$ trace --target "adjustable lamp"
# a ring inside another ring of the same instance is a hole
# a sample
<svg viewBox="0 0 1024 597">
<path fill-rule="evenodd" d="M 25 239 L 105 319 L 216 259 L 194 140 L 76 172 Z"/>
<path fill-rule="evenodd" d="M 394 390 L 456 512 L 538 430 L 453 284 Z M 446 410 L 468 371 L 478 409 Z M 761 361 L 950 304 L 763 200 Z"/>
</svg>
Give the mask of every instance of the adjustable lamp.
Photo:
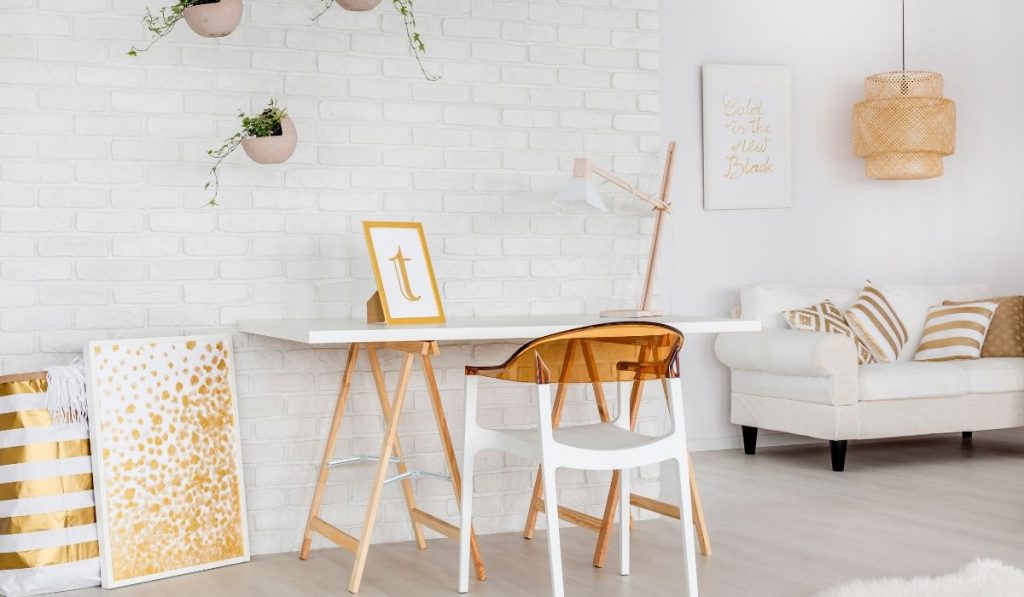
<svg viewBox="0 0 1024 597">
<path fill-rule="evenodd" d="M 643 292 L 638 309 L 607 310 L 600 313 L 601 317 L 653 317 L 662 315 L 661 311 L 652 310 L 650 306 L 652 287 L 661 232 L 665 216 L 671 209 L 671 204 L 667 199 L 670 188 L 672 167 L 676 142 L 672 141 L 668 144 L 661 190 L 660 199 L 651 196 L 635 188 L 632 184 L 610 172 L 595 165 L 587 158 L 578 158 L 573 161 L 573 177 L 557 195 L 555 201 L 563 203 L 584 203 L 597 210 L 604 211 L 608 209 L 593 178 L 599 177 L 627 191 L 634 197 L 651 205 L 656 214 L 655 223 L 645 277 Z"/>
</svg>

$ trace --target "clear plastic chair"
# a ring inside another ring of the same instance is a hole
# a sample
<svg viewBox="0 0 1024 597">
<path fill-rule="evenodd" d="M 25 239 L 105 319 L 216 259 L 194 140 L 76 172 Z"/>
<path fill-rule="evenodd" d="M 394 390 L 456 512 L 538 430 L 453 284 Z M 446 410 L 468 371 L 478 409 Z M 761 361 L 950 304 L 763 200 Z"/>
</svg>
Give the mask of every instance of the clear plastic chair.
<svg viewBox="0 0 1024 597">
<path fill-rule="evenodd" d="M 677 462 L 679 474 L 680 516 L 684 546 L 686 585 L 684 595 L 697 597 L 695 546 L 678 359 L 683 340 L 681 333 L 666 325 L 646 322 L 601 324 L 550 335 L 524 344 L 503 365 L 465 367 L 466 416 L 463 460 L 461 529 L 471 527 L 474 461 L 480 450 L 499 450 L 542 463 L 552 594 L 557 597 L 564 595 L 561 560 L 555 471 L 559 468 L 621 471 L 619 510 L 620 550 L 620 574 L 629 575 L 629 470 L 669 460 Z M 591 383 L 595 381 L 624 384 L 650 380 L 661 381 L 669 398 L 671 432 L 659 438 L 630 431 L 629 391 L 620 387 L 617 416 L 612 422 L 553 428 L 551 383 Z M 539 427 L 531 429 L 493 429 L 480 427 L 477 421 L 478 385 L 480 376 L 510 382 L 534 384 L 538 390 Z M 460 540 L 459 593 L 467 593 L 469 585 L 469 550 L 468 533 Z"/>
</svg>

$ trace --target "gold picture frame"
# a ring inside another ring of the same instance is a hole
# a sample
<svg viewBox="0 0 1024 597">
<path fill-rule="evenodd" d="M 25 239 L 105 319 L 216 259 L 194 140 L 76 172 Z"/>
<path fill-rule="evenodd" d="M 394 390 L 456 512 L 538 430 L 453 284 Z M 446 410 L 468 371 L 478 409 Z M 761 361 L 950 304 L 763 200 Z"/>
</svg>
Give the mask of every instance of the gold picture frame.
<svg viewBox="0 0 1024 597">
<path fill-rule="evenodd" d="M 363 221 L 363 230 L 373 269 L 377 291 L 367 303 L 367 320 L 371 323 L 402 324 L 419 324 L 444 323 L 446 319 L 422 224 L 418 222 Z M 424 299 L 433 298 L 432 302 Z"/>
</svg>

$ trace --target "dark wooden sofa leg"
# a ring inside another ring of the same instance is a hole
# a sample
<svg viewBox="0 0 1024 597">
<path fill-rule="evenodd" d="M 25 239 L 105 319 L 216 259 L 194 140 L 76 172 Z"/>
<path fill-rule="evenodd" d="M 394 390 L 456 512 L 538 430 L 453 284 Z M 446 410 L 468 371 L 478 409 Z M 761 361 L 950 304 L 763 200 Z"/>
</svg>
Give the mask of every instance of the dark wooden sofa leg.
<svg viewBox="0 0 1024 597">
<path fill-rule="evenodd" d="M 962 439 L 970 439 L 974 436 L 972 431 L 965 431 L 963 432 L 962 433 Z"/>
<path fill-rule="evenodd" d="M 742 430 L 743 445 L 745 454 L 750 455 L 755 454 L 758 431 L 757 427 L 741 426 Z"/>
<path fill-rule="evenodd" d="M 830 440 L 830 447 L 832 470 L 835 472 L 840 472 L 844 471 L 848 440 Z"/>
</svg>

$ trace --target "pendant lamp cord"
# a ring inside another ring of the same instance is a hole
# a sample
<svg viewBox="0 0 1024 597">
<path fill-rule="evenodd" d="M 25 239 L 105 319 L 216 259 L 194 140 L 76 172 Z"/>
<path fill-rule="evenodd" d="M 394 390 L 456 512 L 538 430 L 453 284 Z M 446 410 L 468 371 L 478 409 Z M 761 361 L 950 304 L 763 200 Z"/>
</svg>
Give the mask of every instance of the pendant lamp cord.
<svg viewBox="0 0 1024 597">
<path fill-rule="evenodd" d="M 901 22 L 901 45 L 902 71 L 906 72 L 906 45 L 905 41 L 906 35 L 906 13 L 905 6 L 906 2 L 905 0 L 901 0 L 902 13 Z"/>
</svg>

